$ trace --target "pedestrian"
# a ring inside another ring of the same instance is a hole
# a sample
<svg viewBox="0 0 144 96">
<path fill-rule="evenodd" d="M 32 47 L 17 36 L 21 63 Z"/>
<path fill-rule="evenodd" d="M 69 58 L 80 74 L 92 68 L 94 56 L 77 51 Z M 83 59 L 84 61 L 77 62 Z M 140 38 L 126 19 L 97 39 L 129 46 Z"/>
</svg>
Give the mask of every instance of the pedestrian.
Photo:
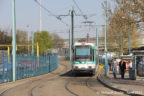
<svg viewBox="0 0 144 96">
<path fill-rule="evenodd" d="M 132 76 L 132 60 L 129 60 L 129 77 L 131 80 Z"/>
<path fill-rule="evenodd" d="M 111 61 L 110 59 L 108 65 L 109 63 L 109 69 L 111 72 Z"/>
<path fill-rule="evenodd" d="M 124 79 L 124 75 L 126 70 L 126 64 L 124 60 L 121 60 L 119 64 L 121 76 L 122 79 Z"/>
<path fill-rule="evenodd" d="M 132 69 L 132 60 L 129 60 L 129 69 Z"/>
<path fill-rule="evenodd" d="M 118 78 L 116 77 L 117 71 L 117 63 L 116 59 L 114 59 L 112 67 L 113 75 L 114 79 Z"/>
</svg>

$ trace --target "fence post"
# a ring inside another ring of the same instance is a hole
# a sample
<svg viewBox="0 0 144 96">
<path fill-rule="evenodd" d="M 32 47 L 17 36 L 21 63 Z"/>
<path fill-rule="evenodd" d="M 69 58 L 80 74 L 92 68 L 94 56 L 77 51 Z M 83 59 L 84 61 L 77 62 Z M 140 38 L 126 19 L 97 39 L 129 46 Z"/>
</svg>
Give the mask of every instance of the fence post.
<svg viewBox="0 0 144 96">
<path fill-rule="evenodd" d="M 7 58 L 7 62 L 6 60 L 7 64 L 6 67 L 7 65 L 7 83 L 8 81 L 8 72 L 9 74 L 8 65 L 9 67 L 8 62 L 8 56 Z"/>
<path fill-rule="evenodd" d="M 49 72 L 51 72 L 51 59 L 50 61 L 51 57 L 49 53 Z"/>
<path fill-rule="evenodd" d="M 33 55 L 30 56 L 31 60 L 30 58 L 31 62 L 30 60 L 31 64 L 31 66 L 30 64 L 31 68 L 30 71 L 31 69 L 31 77 L 33 75 L 32 66 L 34 62 L 33 61 Z"/>
<path fill-rule="evenodd" d="M 8 62 L 10 62 L 10 47 L 8 45 Z"/>
<path fill-rule="evenodd" d="M 2 61 L 3 67 L 3 83 L 5 79 L 5 66 L 4 62 L 5 64 L 4 59 L 4 52 L 2 58 L 3 56 L 3 63 Z"/>
<path fill-rule="evenodd" d="M 17 74 L 17 79 L 19 79 L 19 57 L 21 56 L 17 55 L 17 72 L 16 70 Z"/>
<path fill-rule="evenodd" d="M 37 55 L 38 65 L 38 69 L 39 67 L 39 45 L 37 41 Z"/>
<path fill-rule="evenodd" d="M 20 73 L 21 77 L 20 75 L 21 80 L 23 77 L 23 66 L 22 55 L 20 55 L 21 64 L 20 62 L 21 66 L 21 70 L 19 71 L 21 71 Z"/>
</svg>

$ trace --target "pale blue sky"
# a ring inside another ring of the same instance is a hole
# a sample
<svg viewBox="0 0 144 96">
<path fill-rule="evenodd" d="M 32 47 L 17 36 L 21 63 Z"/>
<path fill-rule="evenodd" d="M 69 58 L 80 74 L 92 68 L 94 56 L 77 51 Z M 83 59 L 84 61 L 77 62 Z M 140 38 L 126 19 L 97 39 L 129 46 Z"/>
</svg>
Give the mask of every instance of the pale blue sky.
<svg viewBox="0 0 144 96">
<path fill-rule="evenodd" d="M 29 32 L 34 31 L 34 32 L 39 30 L 39 5 L 38 5 L 33 1 L 35 0 L 15 0 L 16 2 L 16 28 L 19 29 L 29 31 Z M 88 14 L 88 16 L 92 14 L 96 14 L 96 16 L 94 16 L 88 19 L 89 20 L 94 21 L 96 25 L 97 24 L 99 25 L 104 24 L 104 21 L 102 5 L 101 4 L 105 1 L 103 0 L 75 0 L 83 12 L 84 14 Z M 75 12 L 78 14 L 80 14 L 79 10 L 77 9 L 72 0 L 42 0 L 42 5 L 43 5 L 52 12 L 57 15 L 64 14 L 68 14 L 69 11 L 73 5 L 74 5 Z M 66 26 L 54 17 L 52 16 L 47 16 L 50 14 L 43 10 L 42 11 L 42 29 L 45 30 L 49 31 L 50 33 L 55 32 L 68 32 L 70 26 Z M 13 0 L 0 0 L 0 29 L 6 30 L 10 30 L 11 28 L 12 21 L 11 12 L 11 1 Z M 95 28 L 89 29 L 89 27 L 83 27 L 79 28 L 75 28 L 75 37 L 86 37 L 86 35 L 89 31 L 90 36 L 93 37 L 95 36 Z M 77 16 L 75 18 L 75 25 L 85 25 L 81 22 L 86 21 L 82 18 L 84 17 Z M 70 16 L 66 17 L 63 17 L 62 20 L 70 25 L 71 23 Z M 66 38 L 68 38 L 68 34 L 66 33 L 58 33 L 61 37 Z M 99 31 L 100 33 L 100 29 L 99 27 Z M 109 2 L 111 1 L 109 0 L 108 0 Z M 28 26 L 30 27 L 27 27 Z"/>
</svg>

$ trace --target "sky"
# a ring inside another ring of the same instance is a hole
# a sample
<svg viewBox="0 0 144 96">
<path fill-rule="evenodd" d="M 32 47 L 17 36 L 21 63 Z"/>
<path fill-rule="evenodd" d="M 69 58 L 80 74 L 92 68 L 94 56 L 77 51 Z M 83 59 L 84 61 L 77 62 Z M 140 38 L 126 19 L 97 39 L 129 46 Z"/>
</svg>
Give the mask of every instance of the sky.
<svg viewBox="0 0 144 96">
<path fill-rule="evenodd" d="M 86 37 L 87 33 L 89 33 L 90 37 L 95 37 L 96 28 L 95 27 L 83 26 L 77 26 L 80 25 L 85 25 L 83 22 L 86 20 L 81 16 L 76 16 L 76 14 L 79 15 L 81 15 L 81 13 L 76 6 L 73 1 L 74 0 L 42 0 L 42 5 L 44 6 L 54 14 L 57 15 L 67 15 L 73 6 L 75 11 L 74 23 L 75 27 L 74 32 L 74 37 L 77 38 L 81 38 Z M 30 34 L 32 33 L 30 32 L 35 32 L 40 30 L 40 6 L 33 0 L 15 0 L 16 4 L 16 29 L 18 29 L 26 31 Z M 44 10 L 42 8 L 42 30 L 45 30 L 51 33 L 55 33 L 59 34 L 62 38 L 68 38 L 68 32 L 70 28 L 71 23 L 71 19 L 70 16 L 61 17 L 63 22 L 67 23 L 69 25 L 67 26 L 55 17 L 50 14 Z M 94 23 L 92 24 L 97 25 L 103 25 L 104 23 L 104 16 L 103 14 L 104 12 L 102 8 L 102 3 L 105 1 L 103 0 L 75 0 L 82 12 L 88 16 L 88 21 L 93 21 Z M 11 30 L 12 24 L 12 7 L 12 0 L 0 0 L 0 29 L 5 30 Z M 101 28 L 103 27 L 98 27 L 98 31 L 100 35 L 101 33 Z M 108 0 L 109 3 L 112 3 L 112 1 Z"/>
</svg>

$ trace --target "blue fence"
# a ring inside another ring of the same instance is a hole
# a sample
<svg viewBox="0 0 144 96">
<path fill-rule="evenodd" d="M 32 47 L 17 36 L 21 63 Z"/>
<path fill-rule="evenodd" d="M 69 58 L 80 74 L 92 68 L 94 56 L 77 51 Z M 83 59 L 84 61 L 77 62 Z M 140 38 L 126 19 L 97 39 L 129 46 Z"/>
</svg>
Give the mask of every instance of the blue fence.
<svg viewBox="0 0 144 96">
<path fill-rule="evenodd" d="M 54 71 L 56 68 L 57 70 L 58 64 L 58 54 L 50 54 L 42 56 L 39 56 L 39 59 L 37 56 L 27 55 L 21 55 L 17 54 L 16 63 L 16 80 L 20 79 L 27 78 L 34 76 L 39 76 L 37 75 L 45 74 L 49 72 Z M 7 82 L 13 81 L 12 80 L 12 56 L 8 56 L 4 54 L 1 54 L 0 57 L 0 83 Z M 8 62 L 8 57 L 10 60 L 10 62 Z"/>
</svg>

